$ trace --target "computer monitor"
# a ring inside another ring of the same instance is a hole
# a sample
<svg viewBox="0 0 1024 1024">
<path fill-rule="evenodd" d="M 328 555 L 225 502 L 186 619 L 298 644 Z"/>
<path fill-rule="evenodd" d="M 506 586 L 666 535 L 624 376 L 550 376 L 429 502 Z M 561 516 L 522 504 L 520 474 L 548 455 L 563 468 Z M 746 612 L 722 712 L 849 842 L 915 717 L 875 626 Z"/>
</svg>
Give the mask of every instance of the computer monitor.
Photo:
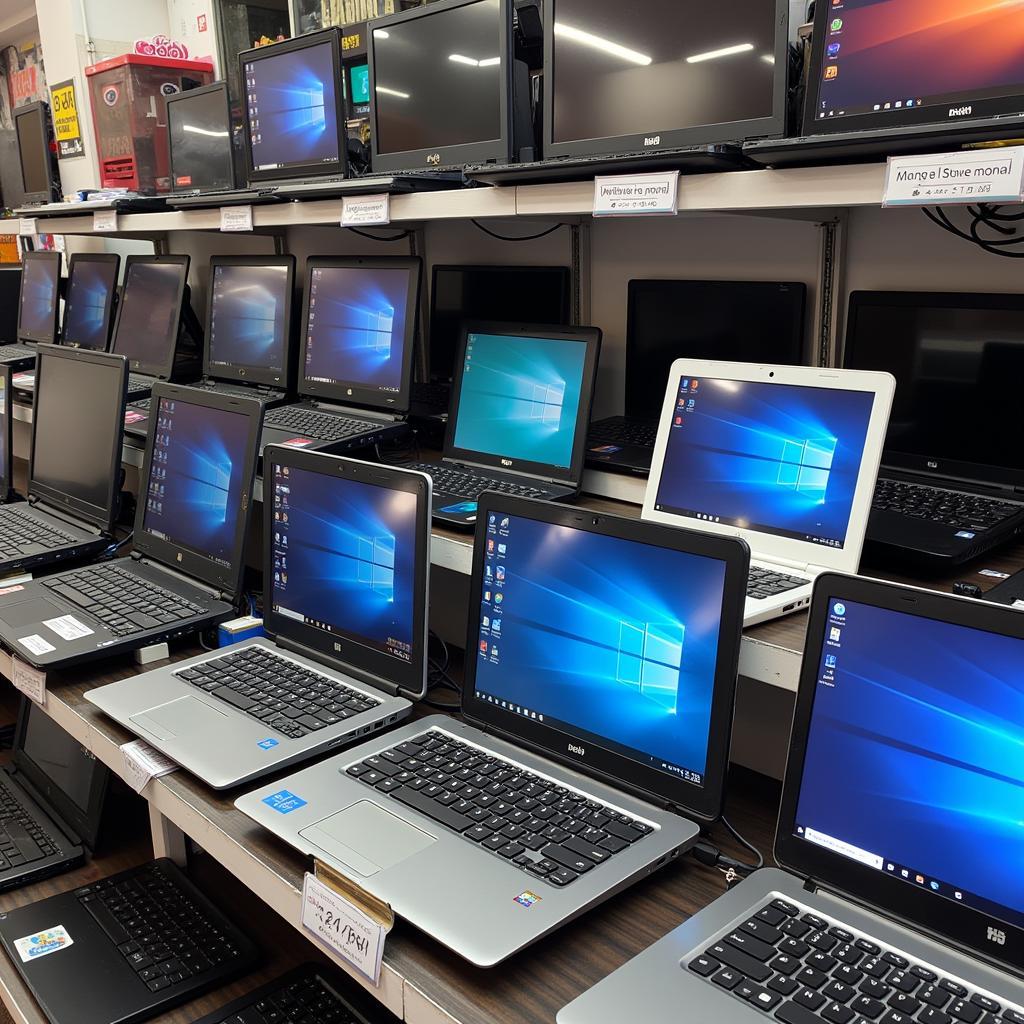
<svg viewBox="0 0 1024 1024">
<path fill-rule="evenodd" d="M 20 341 L 31 342 L 52 343 L 56 340 L 58 327 L 60 278 L 62 259 L 60 251 L 38 251 L 23 253 L 17 336 Z"/>
<path fill-rule="evenodd" d="M 433 265 L 430 303 L 429 360 L 431 377 L 438 380 L 449 380 L 453 375 L 458 351 L 468 323 L 485 321 L 494 322 L 568 325 L 571 321 L 571 279 L 569 267 L 559 266 Z"/>
<path fill-rule="evenodd" d="M 131 369 L 147 375 L 168 378 L 172 373 L 183 308 L 190 257 L 186 255 L 129 256 L 126 261 L 124 280 L 111 351 L 127 357 Z"/>
<path fill-rule="evenodd" d="M 62 344 L 73 347 L 101 351 L 108 349 L 116 299 L 120 260 L 119 254 L 77 253 L 70 258 L 62 332 Z"/>
<path fill-rule="evenodd" d="M 339 29 L 331 28 L 274 44 L 240 52 L 239 58 L 244 94 L 247 172 L 250 184 L 271 180 L 310 179 L 346 175 L 346 142 L 343 109 L 344 89 L 342 80 Z"/>
<path fill-rule="evenodd" d="M 10 364 L 0 364 L 0 501 L 7 501 L 14 493 L 13 477 L 12 390 L 12 380 L 13 372 Z"/>
<path fill-rule="evenodd" d="M 806 285 L 794 282 L 663 280 L 634 280 L 628 283 L 626 342 L 625 415 L 636 418 L 655 419 L 660 409 L 671 364 L 678 357 L 782 365 L 797 365 L 803 362 Z"/>
<path fill-rule="evenodd" d="M 171 191 L 175 193 L 203 192 L 233 189 L 236 185 L 234 142 L 227 82 L 220 81 L 204 87 L 185 91 L 168 97 L 166 104 L 167 116 Z"/>
<path fill-rule="evenodd" d="M 61 189 L 55 154 L 51 148 L 52 135 L 49 108 L 45 102 L 35 102 L 17 108 L 14 112 L 15 131 L 17 140 L 24 193 L 23 201 L 27 203 L 47 203 L 61 199 Z"/>
<path fill-rule="evenodd" d="M 788 9 L 787 0 L 742 0 L 726 5 L 697 0 L 645 0 L 641 9 L 612 0 L 547 0 L 544 13 L 544 158 L 642 152 L 743 140 L 757 136 L 780 134 L 785 125 Z"/>
</svg>

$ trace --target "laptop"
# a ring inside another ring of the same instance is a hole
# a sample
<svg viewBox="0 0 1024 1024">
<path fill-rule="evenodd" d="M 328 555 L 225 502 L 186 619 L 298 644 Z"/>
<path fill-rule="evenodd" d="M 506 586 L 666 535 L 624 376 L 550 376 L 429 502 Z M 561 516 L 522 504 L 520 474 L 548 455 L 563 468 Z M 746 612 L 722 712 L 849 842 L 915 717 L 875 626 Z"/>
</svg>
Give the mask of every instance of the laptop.
<svg viewBox="0 0 1024 1024">
<path fill-rule="evenodd" d="M 432 476 L 434 519 L 447 525 L 468 530 L 478 519 L 478 498 L 484 490 L 554 501 L 576 497 L 582 480 L 586 425 L 590 415 L 602 331 L 594 327 L 526 326 L 503 324 L 474 324 L 463 329 L 442 463 L 420 463 L 413 467 Z"/>
<path fill-rule="evenodd" d="M 59 304 L 62 256 L 59 251 L 34 251 L 22 253 L 22 268 L 18 306 L 17 338 L 15 343 L 0 345 L 0 361 L 16 371 L 29 369 L 35 361 L 37 343 L 54 344 L 58 335 Z"/>
<path fill-rule="evenodd" d="M 10 366 L 0 363 L 0 503 L 5 503 L 18 498 L 14 485 L 13 441 L 13 415 L 12 372 Z"/>
<path fill-rule="evenodd" d="M 232 115 L 227 81 L 218 81 L 206 86 L 177 93 L 167 98 L 166 105 L 170 190 L 169 205 L 174 207 L 179 196 L 192 198 L 231 191 L 241 183 L 239 141 Z"/>
<path fill-rule="evenodd" d="M 795 282 L 669 280 L 632 280 L 628 284 L 625 365 L 624 414 L 591 422 L 587 438 L 586 465 L 591 468 L 646 477 L 650 470 L 665 384 L 673 359 L 688 358 L 798 365 L 803 362 L 806 285 Z"/>
<path fill-rule="evenodd" d="M 272 447 L 264 455 L 263 578 L 265 582 L 264 637 L 89 691 L 85 696 L 102 711 L 218 790 L 237 785 L 299 762 L 390 725 L 410 714 L 412 700 L 425 696 L 427 673 L 427 605 L 430 547 L 430 480 L 421 474 L 314 452 Z"/>
<path fill-rule="evenodd" d="M 11 760 L 0 771 L 0 890 L 14 889 L 66 871 L 83 862 L 87 850 L 95 849 L 109 778 L 108 769 L 27 698 L 21 698 Z"/>
<path fill-rule="evenodd" d="M 115 253 L 76 253 L 70 258 L 61 337 L 61 345 L 104 352 L 108 350 L 118 295 L 117 286 L 120 269 L 120 256 Z"/>
<path fill-rule="evenodd" d="M 1016 383 L 1024 372 L 1024 299 L 1019 294 L 860 292 L 850 294 L 843 362 L 851 368 L 886 370 L 897 378 L 894 406 L 867 531 L 870 555 L 910 562 L 920 569 L 942 572 L 988 552 L 1018 535 L 1024 527 L 1024 427 L 1015 413 L 1019 398 Z"/>
<path fill-rule="evenodd" d="M 438 715 L 414 722 L 236 800 L 239 809 L 287 843 L 331 866 L 463 958 L 481 967 L 496 964 L 692 848 L 702 827 L 721 813 L 737 665 L 748 550 L 744 542 L 489 492 L 482 495 L 474 551 L 462 720 Z"/>
<path fill-rule="evenodd" d="M 357 449 L 401 437 L 409 431 L 404 417 L 409 409 L 415 329 L 418 312 L 421 265 L 419 257 L 310 257 L 307 261 L 307 285 L 303 301 L 301 344 L 298 389 L 301 401 L 268 409 L 261 445 L 282 444 L 290 447 L 327 449 L 335 453 Z"/>
<path fill-rule="evenodd" d="M 14 343 L 17 337 L 17 326 L 20 309 L 20 297 L 22 268 L 20 264 L 0 265 L 0 345 Z"/>
<path fill-rule="evenodd" d="M 251 504 L 262 409 L 257 401 L 160 382 L 154 390 L 158 411 L 147 440 L 135 518 L 132 553 L 128 557 L 58 573 L 0 593 L 0 642 L 20 659 L 40 669 L 58 668 L 131 651 L 210 627 L 236 614 L 240 601 L 244 543 Z"/>
<path fill-rule="evenodd" d="M 748 626 L 793 612 L 809 605 L 814 577 L 827 570 L 857 572 L 895 384 L 889 373 L 689 360 L 677 360 L 672 366 L 642 514 L 644 519 L 745 538 L 752 551 L 744 624 Z"/>
<path fill-rule="evenodd" d="M 1024 910 L 1019 869 L 1024 853 L 1019 817 L 1021 784 L 1020 732 L 1022 693 L 1018 666 L 1024 654 L 1024 617 L 1011 609 L 876 581 L 828 574 L 818 579 L 810 617 L 774 850 L 780 869 L 761 869 L 558 1013 L 557 1024 L 616 1024 L 642 1001 L 644 1024 L 677 1024 L 683 1006 L 689 1019 L 741 1024 L 765 1021 L 804 1024 L 875 1021 L 890 1024 L 1017 1024 L 1024 1019 Z"/>
</svg>

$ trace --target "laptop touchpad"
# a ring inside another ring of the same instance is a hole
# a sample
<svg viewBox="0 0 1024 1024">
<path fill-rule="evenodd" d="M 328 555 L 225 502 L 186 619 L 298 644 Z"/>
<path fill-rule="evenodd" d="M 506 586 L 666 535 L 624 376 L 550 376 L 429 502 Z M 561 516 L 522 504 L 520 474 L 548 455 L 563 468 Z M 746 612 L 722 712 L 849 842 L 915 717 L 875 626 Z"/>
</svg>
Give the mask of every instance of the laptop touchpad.
<svg viewBox="0 0 1024 1024">
<path fill-rule="evenodd" d="M 186 696 L 131 717 L 131 722 L 163 741 L 184 734 L 194 734 L 214 728 L 223 728 L 226 717 L 223 713 L 195 697 Z"/>
<path fill-rule="evenodd" d="M 46 620 L 65 614 L 66 610 L 45 599 L 32 599 L 3 608 L 0 617 L 7 624 L 16 628 L 28 625 L 37 625 Z"/>
<path fill-rule="evenodd" d="M 300 831 L 301 836 L 363 876 L 369 876 L 392 866 L 432 845 L 435 839 L 410 823 L 369 801 L 361 801 Z"/>
</svg>

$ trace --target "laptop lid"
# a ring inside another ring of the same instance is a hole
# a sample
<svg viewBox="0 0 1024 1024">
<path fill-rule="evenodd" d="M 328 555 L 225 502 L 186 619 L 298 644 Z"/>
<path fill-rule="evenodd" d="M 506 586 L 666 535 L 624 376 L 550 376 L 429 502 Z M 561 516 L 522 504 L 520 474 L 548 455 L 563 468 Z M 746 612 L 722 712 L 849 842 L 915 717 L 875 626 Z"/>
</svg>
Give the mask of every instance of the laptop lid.
<svg viewBox="0 0 1024 1024">
<path fill-rule="evenodd" d="M 59 293 L 62 258 L 60 251 L 47 252 L 23 252 L 17 335 L 19 341 L 30 342 L 53 343 L 57 337 L 59 310 Z"/>
<path fill-rule="evenodd" d="M 1018 610 L 877 581 L 826 574 L 817 581 L 811 608 L 775 845 L 778 862 L 824 886 L 1019 973 L 1024 969 L 1024 894 L 1020 872 L 1024 849 L 1021 809 L 1024 789 L 1024 682 L 1019 668 L 1024 657 L 1024 618 Z"/>
<path fill-rule="evenodd" d="M 259 400 L 159 382 L 154 388 L 136 513 L 133 552 L 185 573 L 233 600 L 240 589 L 245 536 L 249 517 L 263 415 Z"/>
<path fill-rule="evenodd" d="M 121 256 L 114 253 L 76 253 L 70 258 L 61 340 L 62 345 L 105 352 L 109 346 Z"/>
<path fill-rule="evenodd" d="M 71 827 L 88 848 L 95 849 L 110 775 L 108 768 L 28 699 L 22 698 L 15 735 L 13 758 L 15 766 L 62 821 Z"/>
<path fill-rule="evenodd" d="M 0 500 L 6 500 L 14 491 L 13 472 L 13 403 L 12 382 L 13 372 L 10 365 L 0 363 Z"/>
<path fill-rule="evenodd" d="M 431 486 L 427 474 L 280 446 L 268 446 L 264 452 L 264 529 L 265 631 L 287 646 L 298 645 L 329 666 L 392 693 L 399 691 L 418 699 L 425 695 L 427 683 L 427 604 L 430 551 Z"/>
<path fill-rule="evenodd" d="M 112 354 L 49 345 L 39 346 L 36 364 L 28 496 L 56 505 L 109 533 L 113 530 L 119 510 L 123 432 L 128 372 L 125 358 Z"/>
<path fill-rule="evenodd" d="M 307 260 L 307 279 L 302 316 L 303 325 L 298 390 L 301 395 L 398 413 L 407 412 L 410 402 L 414 340 L 422 265 L 419 257 L 314 257 Z"/>
<path fill-rule="evenodd" d="M 671 368 L 642 514 L 647 519 L 745 538 L 756 556 L 795 566 L 856 571 L 859 564 L 894 386 L 890 374 L 822 368 L 773 366 L 678 359 Z"/>
<path fill-rule="evenodd" d="M 958 478 L 1015 487 L 1024 486 L 1024 423 L 1016 412 L 1019 401 L 1019 382 L 1024 376 L 1024 296 L 1011 294 L 876 292 L 857 291 L 850 294 L 843 364 L 851 368 L 885 370 L 896 377 L 895 398 L 883 455 L 883 464 L 943 479 Z"/>
<path fill-rule="evenodd" d="M 184 302 L 190 259 L 189 255 L 166 255 L 162 256 L 128 256 L 111 350 L 127 358 L 131 370 L 145 375 L 168 379 L 173 369 Z"/>
<path fill-rule="evenodd" d="M 215 379 L 250 382 L 287 390 L 291 388 L 294 368 L 292 318 L 295 270 L 295 256 L 283 255 L 271 257 L 244 257 L 213 256 L 210 261 L 210 280 L 208 296 L 208 326 L 204 351 L 204 375 Z"/>
<path fill-rule="evenodd" d="M 503 324 L 475 324 L 466 326 L 456 368 L 444 453 L 447 458 L 576 485 L 581 479 L 602 331 L 594 327 L 526 326 Z"/>
<path fill-rule="evenodd" d="M 170 167 L 170 185 L 172 193 L 208 192 L 234 189 L 236 185 L 234 142 L 227 81 L 220 81 L 204 87 L 187 90 L 166 98 L 167 129 Z"/>
<path fill-rule="evenodd" d="M 702 821 L 720 815 L 727 761 L 749 553 L 744 542 L 574 508 L 486 492 L 481 497 L 474 547 L 463 705 L 465 717 L 501 731 L 508 738 L 657 801 L 667 801 Z"/>
</svg>

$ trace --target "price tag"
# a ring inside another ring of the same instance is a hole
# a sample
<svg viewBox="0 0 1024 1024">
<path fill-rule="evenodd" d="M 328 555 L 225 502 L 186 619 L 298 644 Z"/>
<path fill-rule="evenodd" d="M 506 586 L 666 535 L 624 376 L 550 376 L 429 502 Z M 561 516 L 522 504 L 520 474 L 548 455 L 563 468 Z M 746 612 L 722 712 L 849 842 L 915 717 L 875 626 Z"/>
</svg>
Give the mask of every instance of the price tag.
<svg viewBox="0 0 1024 1024">
<path fill-rule="evenodd" d="M 346 227 L 375 226 L 387 226 L 390 222 L 390 195 L 386 193 L 366 196 L 351 196 L 343 197 L 342 204 L 341 226 Z"/>
<path fill-rule="evenodd" d="M 46 673 L 23 662 L 16 657 L 12 657 L 12 683 L 15 688 L 27 696 L 41 707 L 45 707 L 46 701 Z"/>
<path fill-rule="evenodd" d="M 904 157 L 889 157 L 882 206 L 924 206 L 989 202 L 995 203 L 1020 202 L 1024 191 L 1024 147 L 1004 147 L 984 150 Z"/>
<path fill-rule="evenodd" d="M 21 217 L 19 225 L 19 235 L 24 236 L 33 236 L 37 234 L 37 219 L 33 218 Z"/>
<path fill-rule="evenodd" d="M 220 207 L 220 232 L 249 232 L 253 230 L 253 214 L 251 205 Z"/>
<path fill-rule="evenodd" d="M 301 921 L 303 928 L 329 950 L 339 956 L 376 985 L 379 981 L 387 929 L 355 906 L 312 874 L 307 871 L 303 888 Z"/>
<path fill-rule="evenodd" d="M 676 215 L 679 180 L 679 170 L 655 173 L 596 177 L 594 184 L 594 197 L 593 216 Z"/>
<path fill-rule="evenodd" d="M 118 218 L 116 210 L 98 210 L 94 212 L 93 225 L 93 230 L 99 232 L 113 232 L 118 230 Z"/>
<path fill-rule="evenodd" d="M 141 793 L 150 780 L 167 774 L 176 770 L 178 765 L 140 739 L 125 744 L 120 747 L 123 756 L 126 780 L 137 793 Z"/>
</svg>

